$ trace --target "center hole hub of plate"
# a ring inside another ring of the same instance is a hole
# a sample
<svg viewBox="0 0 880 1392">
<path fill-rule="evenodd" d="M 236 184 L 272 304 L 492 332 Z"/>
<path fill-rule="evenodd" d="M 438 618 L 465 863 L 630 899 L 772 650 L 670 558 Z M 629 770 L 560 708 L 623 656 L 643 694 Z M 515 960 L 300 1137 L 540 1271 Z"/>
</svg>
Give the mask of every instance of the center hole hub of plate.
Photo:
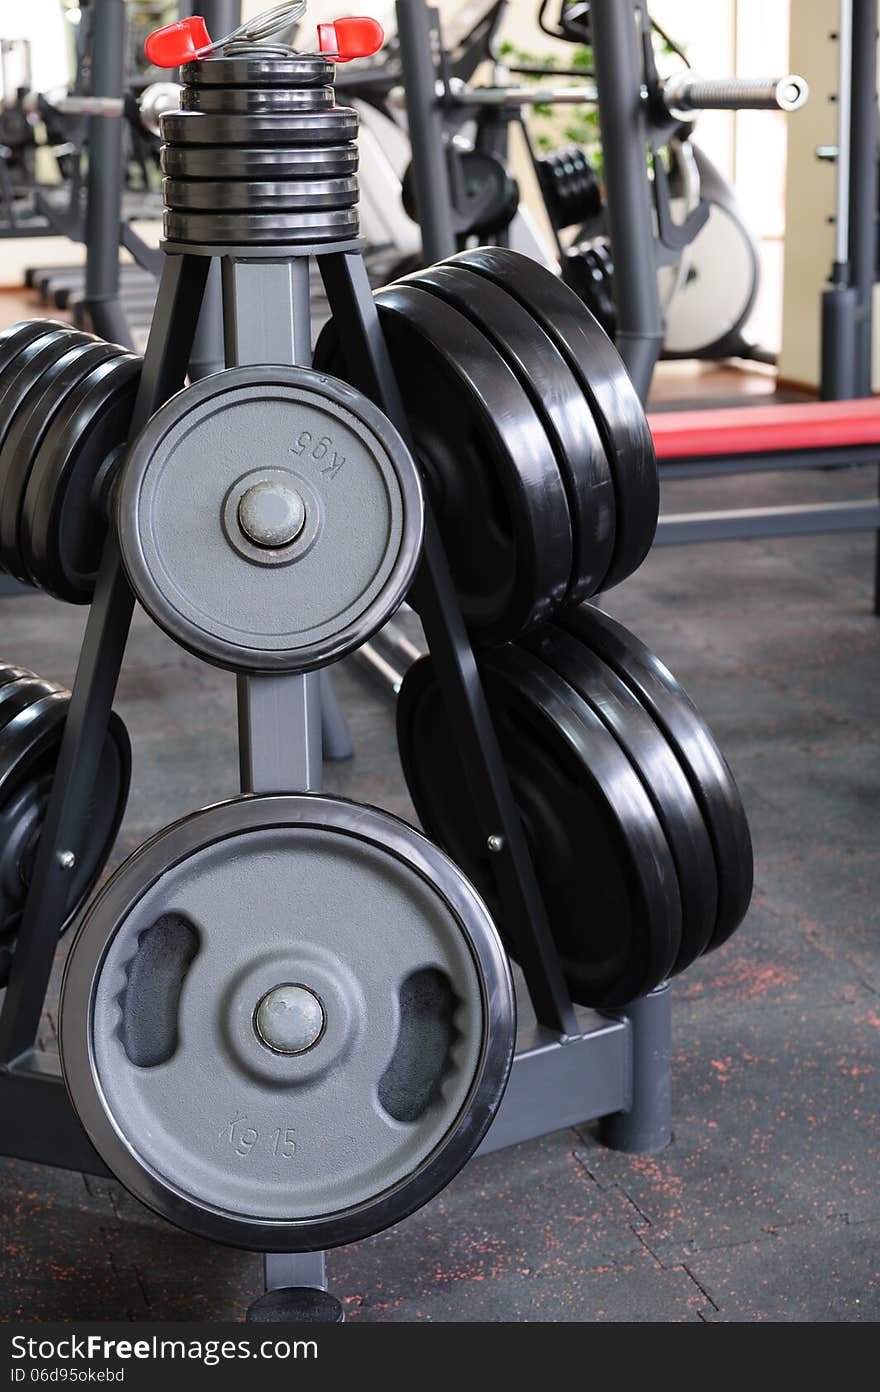
<svg viewBox="0 0 880 1392">
<path fill-rule="evenodd" d="M 266 480 L 251 485 L 238 502 L 238 522 L 245 535 L 257 545 L 272 548 L 290 545 L 302 531 L 306 518 L 306 508 L 302 497 L 296 489 L 278 479 Z"/>
<path fill-rule="evenodd" d="M 320 1040 L 326 1027 L 326 1018 L 322 1001 L 311 989 L 300 983 L 284 983 L 273 988 L 260 999 L 254 1014 L 254 1028 L 258 1039 L 267 1048 L 276 1054 L 295 1055 L 307 1052 Z"/>
</svg>

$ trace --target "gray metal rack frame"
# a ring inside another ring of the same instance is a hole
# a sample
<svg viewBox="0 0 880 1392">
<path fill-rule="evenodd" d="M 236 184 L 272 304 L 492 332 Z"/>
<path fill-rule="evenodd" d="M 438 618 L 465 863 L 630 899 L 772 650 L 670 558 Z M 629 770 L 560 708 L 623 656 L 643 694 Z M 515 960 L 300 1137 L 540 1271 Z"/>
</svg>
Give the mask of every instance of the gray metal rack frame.
<svg viewBox="0 0 880 1392">
<path fill-rule="evenodd" d="M 420 613 L 446 698 L 455 737 L 467 754 L 469 794 L 488 833 L 500 836 L 496 872 L 508 934 L 515 943 L 536 1018 L 522 1020 L 511 1079 L 502 1107 L 481 1148 L 483 1153 L 564 1127 L 602 1117 L 601 1139 L 609 1146 L 638 1152 L 657 1151 L 670 1140 L 670 1000 L 667 986 L 607 1017 L 575 1007 L 568 996 L 438 534 L 428 507 L 423 563 L 416 583 Z M 0 1152 L 24 1160 L 106 1174 L 68 1101 L 57 1056 L 38 1050 L 35 1043 L 66 899 L 65 853 L 78 844 L 123 659 L 134 603 L 111 528 L 87 624 L 53 786 L 0 1020 Z M 406 415 L 393 375 L 358 241 L 330 246 L 266 249 L 167 245 L 131 433 L 133 439 L 157 408 L 185 383 L 212 269 L 222 275 L 224 345 L 220 356 L 229 366 L 247 363 L 311 363 L 308 258 L 316 258 L 354 377 L 407 437 Z M 242 791 L 318 788 L 321 781 L 321 674 L 279 677 L 251 676 L 237 678 Z M 266 1286 L 325 1286 L 323 1253 L 279 1255 L 266 1258 Z M 402 45 L 408 19 L 428 19 L 424 6 L 400 0 Z"/>
</svg>

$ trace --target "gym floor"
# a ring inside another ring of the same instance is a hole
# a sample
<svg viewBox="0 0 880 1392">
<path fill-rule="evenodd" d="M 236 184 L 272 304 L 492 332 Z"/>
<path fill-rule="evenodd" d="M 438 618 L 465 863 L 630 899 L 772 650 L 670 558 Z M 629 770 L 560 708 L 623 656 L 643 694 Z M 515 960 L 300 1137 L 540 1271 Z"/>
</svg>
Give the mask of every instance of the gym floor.
<svg viewBox="0 0 880 1392">
<path fill-rule="evenodd" d="M 635 578 L 607 596 L 607 607 L 667 661 L 705 713 L 741 784 L 756 846 L 756 886 L 752 911 L 736 938 L 674 983 L 674 1140 L 660 1156 L 633 1157 L 602 1150 L 588 1124 L 471 1163 L 438 1199 L 400 1226 L 328 1257 L 329 1282 L 353 1321 L 875 1320 L 880 1318 L 880 1161 L 877 1118 L 880 1005 L 877 691 L 880 686 L 880 621 L 872 615 L 874 539 L 860 535 L 670 549 L 654 552 Z M 0 1159 L 1 1319 L 35 1321 L 93 1319 L 237 1320 L 261 1288 L 261 1259 L 193 1239 L 156 1219 L 112 1181 Z M 114 864 L 162 823 L 237 791 L 233 679 L 186 656 L 138 613 L 116 704 L 133 737 L 134 783 Z M 356 662 L 348 659 L 335 674 L 356 747 L 354 760 L 326 768 L 328 788 L 412 816 L 396 756 L 392 700 Z M 4 658 L 66 682 L 73 673 L 85 614 L 36 594 L 0 600 Z M 863 496 L 877 488 L 873 469 L 669 484 L 664 503 L 674 512 L 693 507 Z M 664 369 L 660 395 L 705 398 L 766 391 L 773 383 L 761 374 Z M 52 1050 L 62 944 L 40 1045 Z M 20 316 L 11 302 L 1 306 L 4 323 Z"/>
</svg>

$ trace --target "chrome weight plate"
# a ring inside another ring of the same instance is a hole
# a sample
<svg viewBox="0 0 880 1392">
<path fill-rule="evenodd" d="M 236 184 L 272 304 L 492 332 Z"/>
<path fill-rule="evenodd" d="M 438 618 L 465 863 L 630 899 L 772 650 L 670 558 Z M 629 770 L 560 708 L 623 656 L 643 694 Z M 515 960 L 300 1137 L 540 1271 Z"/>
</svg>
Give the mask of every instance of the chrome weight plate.
<svg viewBox="0 0 880 1392">
<path fill-rule="evenodd" d="M 173 145 L 252 146 L 268 145 L 299 146 L 337 145 L 357 138 L 358 118 L 353 108 L 333 107 L 327 110 L 317 112 L 253 115 L 177 111 L 164 113 L 160 118 L 160 128 L 163 140 Z M 221 154 L 225 163 L 226 155 L 225 148 Z"/>
<path fill-rule="evenodd" d="M 571 604 L 599 591 L 612 559 L 615 533 L 615 500 L 608 460 L 587 399 L 560 353 L 525 309 L 498 286 L 463 267 L 439 265 L 414 274 L 408 279 L 451 303 L 487 335 L 524 387 L 548 434 L 565 487 L 573 534 L 573 566 L 563 603 Z"/>
<path fill-rule="evenodd" d="M 476 1149 L 498 1108 L 509 1070 L 514 1039 L 514 998 L 507 959 L 485 907 L 453 863 L 412 828 L 384 812 L 320 794 L 243 797 L 202 810 L 159 832 L 113 875 L 87 913 L 67 960 L 60 1012 L 60 1049 L 67 1088 L 80 1119 L 103 1161 L 130 1191 L 165 1218 L 202 1236 L 259 1251 L 315 1250 L 355 1241 L 400 1220 L 439 1191 Z"/>
<path fill-rule="evenodd" d="M 225 181 L 274 181 L 346 178 L 357 173 L 359 158 L 356 144 L 344 144 L 301 148 L 232 146 L 224 149 L 222 155 L 222 173 Z M 176 180 L 205 180 L 217 182 L 218 170 L 217 150 L 211 147 L 162 145 L 159 154 L 162 174 Z"/>
<path fill-rule="evenodd" d="M 522 643 L 567 682 L 587 703 L 613 734 L 638 774 L 653 805 L 674 859 L 682 906 L 682 941 L 673 969 L 673 975 L 683 971 L 703 952 L 713 932 L 718 904 L 718 886 L 713 849 L 700 808 L 687 779 L 669 742 L 626 684 L 586 644 L 550 623 L 527 635 Z"/>
<path fill-rule="evenodd" d="M 446 552 L 464 619 L 473 634 L 486 642 L 507 639 L 552 612 L 566 595 L 572 568 L 572 528 L 565 488 L 545 430 L 528 396 L 489 338 L 454 308 L 413 283 L 400 282 L 375 294 L 383 330 Z M 333 321 L 322 330 L 314 360 L 336 363 L 342 350 Z"/>
<path fill-rule="evenodd" d="M 288 212 L 187 212 L 166 209 L 163 215 L 163 233 L 169 241 L 209 245 L 294 244 L 343 241 L 357 236 L 359 226 L 358 211 L 352 207 L 324 211 Z"/>
<path fill-rule="evenodd" d="M 71 346 L 40 374 L 21 403 L 0 450 L 0 563 L 21 581 L 30 583 L 20 551 L 20 527 L 24 496 L 32 466 L 42 441 L 57 412 L 92 369 L 108 359 L 122 355 L 123 349 L 87 335 L 70 333 Z"/>
<path fill-rule="evenodd" d="M 327 111 L 335 104 L 333 87 L 315 86 L 304 88 L 230 88 L 204 85 L 183 88 L 180 97 L 180 109 L 186 111 L 201 111 L 211 113 L 268 114 Z"/>
<path fill-rule="evenodd" d="M 681 901 L 673 857 L 653 806 L 635 770 L 607 727 L 572 687 L 535 656 L 518 645 L 508 645 L 481 655 L 480 675 L 565 976 L 574 1001 L 601 1009 L 619 1006 L 659 985 L 671 972 L 681 944 Z M 412 799 L 425 830 L 444 847 L 483 895 L 503 933 L 490 850 L 468 796 L 466 775 L 430 659 L 422 659 L 407 671 L 398 700 L 397 731 L 402 767 Z"/>
<path fill-rule="evenodd" d="M 258 49 L 252 55 L 212 58 L 185 64 L 180 71 L 181 82 L 188 88 L 218 86 L 298 88 L 331 84 L 335 75 L 335 63 L 319 55 L 294 55 L 284 58 L 260 56 Z"/>
<path fill-rule="evenodd" d="M 560 622 L 595 652 L 620 676 L 650 713 L 676 753 L 702 811 L 715 855 L 718 884 L 718 908 L 712 935 L 706 950 L 712 950 L 726 941 L 742 922 L 749 907 L 753 884 L 753 853 L 747 818 L 735 780 L 709 728 L 678 681 L 653 652 L 621 624 L 589 604 L 565 613 Z"/>
<path fill-rule="evenodd" d="M 352 207 L 359 199 L 359 187 L 357 178 L 350 176 L 341 178 L 286 180 L 191 180 L 164 178 L 162 186 L 165 207 L 187 211 L 302 211 Z"/>
<path fill-rule="evenodd" d="M 307 671 L 339 658 L 370 637 L 400 605 L 411 583 L 420 555 L 424 509 L 417 470 L 402 440 L 381 412 L 352 387 L 309 369 L 270 365 L 227 369 L 185 389 L 159 409 L 134 444 L 122 474 L 118 495 L 118 529 L 123 562 L 136 595 L 158 624 L 184 647 L 217 665 L 243 671 Z"/>
<path fill-rule="evenodd" d="M 52 683 L 34 677 L 2 687 L 1 698 L 18 686 L 16 697 L 0 702 L 0 943 L 9 949 L 18 930 L 53 779 L 71 694 Z M 68 926 L 94 886 L 111 851 L 126 804 L 130 779 L 131 757 L 127 733 L 121 719 L 113 715 L 78 843 L 68 848 L 73 855 L 62 932 Z"/>
<path fill-rule="evenodd" d="M 143 360 L 127 352 L 100 363 L 78 385 L 54 417 L 34 458 L 22 504 L 19 537 L 22 560 L 32 583 L 65 601 L 85 604 L 91 599 L 106 533 L 107 519 L 96 504 L 95 485 L 106 463 L 127 437 Z"/>
<path fill-rule="evenodd" d="M 443 264 L 462 265 L 500 285 L 532 314 L 568 362 L 590 402 L 611 465 L 616 501 L 615 549 L 611 567 L 604 581 L 606 588 L 618 583 L 639 568 L 653 542 L 659 507 L 659 486 L 653 442 L 643 409 L 616 349 L 575 293 L 557 276 L 531 258 L 506 248 L 487 247 L 459 253 Z"/>
</svg>

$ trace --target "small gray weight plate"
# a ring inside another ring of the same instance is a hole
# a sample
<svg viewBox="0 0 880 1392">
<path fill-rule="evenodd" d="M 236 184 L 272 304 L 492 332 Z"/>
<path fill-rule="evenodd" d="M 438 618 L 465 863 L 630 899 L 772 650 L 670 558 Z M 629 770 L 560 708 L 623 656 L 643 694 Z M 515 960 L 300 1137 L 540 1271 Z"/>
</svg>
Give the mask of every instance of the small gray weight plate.
<svg viewBox="0 0 880 1392">
<path fill-rule="evenodd" d="M 160 150 L 160 167 L 163 175 L 180 180 L 207 180 L 216 182 L 221 172 L 224 180 L 261 180 L 320 179 L 353 176 L 358 170 L 358 148 L 354 143 L 301 148 L 229 146 L 222 151 L 222 169 L 218 167 L 218 153 L 212 147 L 163 145 Z"/>
<path fill-rule="evenodd" d="M 367 639 L 397 609 L 411 583 L 420 553 L 424 505 L 417 470 L 402 440 L 381 412 L 358 392 L 339 381 L 308 369 L 270 365 L 227 369 L 188 387 L 159 409 L 134 443 L 118 491 L 118 531 L 123 560 L 134 591 L 154 620 L 187 649 L 217 665 L 243 671 L 307 671 L 339 658 Z"/>
<path fill-rule="evenodd" d="M 300 88 L 310 86 L 322 86 L 332 83 L 335 73 L 335 63 L 320 55 L 295 55 L 288 58 L 262 57 L 256 52 L 249 56 L 215 57 L 186 64 L 180 69 L 181 81 L 188 87 L 224 86 Z"/>
<path fill-rule="evenodd" d="M 212 113 L 229 113 L 254 114 L 325 111 L 334 105 L 334 92 L 332 87 L 313 87 L 297 89 L 271 88 L 227 88 L 206 86 L 182 89 L 179 109 L 186 111 L 200 111 Z"/>
<path fill-rule="evenodd" d="M 246 1248 L 275 1251 L 315 1250 L 354 1241 L 398 1221 L 433 1196 L 474 1152 L 497 1110 L 509 1072 L 514 1036 L 514 1001 L 508 962 L 484 905 L 450 859 L 408 825 L 378 810 L 319 794 L 243 797 L 198 812 L 159 832 L 114 874 L 87 912 L 66 964 L 60 1013 L 60 1046 L 65 1078 L 75 1109 L 97 1151 L 120 1181 L 151 1208 L 189 1231 Z"/>
<path fill-rule="evenodd" d="M 358 127 L 357 113 L 349 107 L 333 107 L 327 110 L 315 112 L 257 115 L 223 114 L 189 111 L 167 112 L 160 117 L 161 138 L 168 143 L 223 146 L 232 145 L 272 145 L 291 146 L 336 145 L 356 138 Z M 225 161 L 225 150 L 216 157 Z"/>
<path fill-rule="evenodd" d="M 214 245 L 218 244 L 245 245 L 253 243 L 287 245 L 342 241 L 356 237 L 359 229 L 358 213 L 354 207 L 334 210 L 307 212 L 238 212 L 192 213 L 166 209 L 163 216 L 163 228 L 166 239 L 171 242 Z"/>
<path fill-rule="evenodd" d="M 162 190 L 165 206 L 176 210 L 254 212 L 263 210 L 308 212 L 312 210 L 347 208 L 358 202 L 359 193 L 357 177 L 267 181 L 263 180 L 188 180 L 163 178 Z"/>
</svg>

